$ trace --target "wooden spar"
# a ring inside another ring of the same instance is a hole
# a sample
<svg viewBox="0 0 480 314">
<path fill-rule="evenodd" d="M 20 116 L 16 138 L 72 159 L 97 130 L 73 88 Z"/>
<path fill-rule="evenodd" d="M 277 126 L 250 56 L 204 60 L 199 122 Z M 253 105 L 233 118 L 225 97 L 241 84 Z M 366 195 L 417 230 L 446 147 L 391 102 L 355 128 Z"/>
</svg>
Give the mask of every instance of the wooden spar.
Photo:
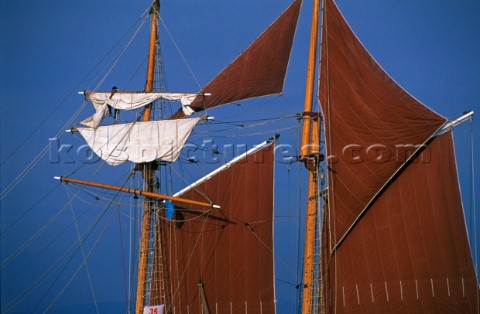
<svg viewBox="0 0 480 314">
<path fill-rule="evenodd" d="M 316 65 L 317 45 L 319 18 L 319 14 L 320 0 L 314 0 L 314 4 L 311 29 L 310 40 L 309 54 L 307 72 L 306 86 L 304 108 L 303 118 L 302 139 L 300 150 L 300 156 L 304 157 L 309 155 L 311 126 L 309 113 L 312 111 L 313 97 L 314 93 Z"/>
<path fill-rule="evenodd" d="M 153 86 L 155 66 L 156 48 L 158 24 L 158 17 L 160 7 L 159 0 L 156 0 L 152 6 L 151 12 L 152 16 L 150 34 L 149 53 L 147 71 L 147 76 L 146 83 L 145 92 L 153 92 Z M 146 106 L 144 114 L 144 121 L 149 121 L 151 114 L 151 109 L 152 105 L 150 104 Z"/>
<path fill-rule="evenodd" d="M 320 154 L 317 152 L 314 157 L 310 157 L 309 160 L 305 160 L 309 172 L 308 193 L 306 221 L 306 227 L 304 247 L 304 264 L 303 285 L 302 314 L 312 313 L 313 307 L 315 281 L 314 273 L 317 252 L 316 247 L 316 242 L 318 219 L 318 163 L 320 160 Z M 313 119 L 311 124 L 312 128 L 312 132 L 311 136 L 312 142 L 312 147 L 319 147 L 320 129 L 320 119 Z"/>
<path fill-rule="evenodd" d="M 214 208 L 221 208 L 217 205 L 210 203 L 196 201 L 162 194 L 136 189 L 122 187 L 111 185 L 76 179 L 60 177 L 56 177 L 54 178 L 64 182 L 80 184 L 95 187 L 112 190 L 143 196 L 153 198 L 173 201 L 176 202 L 195 205 Z"/>
<path fill-rule="evenodd" d="M 140 244 L 139 267 L 137 279 L 136 309 L 136 314 L 142 314 L 145 304 L 147 264 L 148 261 L 149 245 L 150 236 L 149 231 L 151 227 L 151 219 L 150 200 L 146 197 L 144 200 L 142 225 L 141 226 L 141 240 Z M 144 187 L 147 193 L 150 191 L 152 185 L 150 181 L 152 175 L 151 164 L 143 164 L 143 168 L 142 172 L 144 180 Z"/>
<path fill-rule="evenodd" d="M 142 314 L 145 304 L 147 264 L 151 224 L 151 213 L 149 200 L 145 197 L 144 202 L 144 209 L 141 230 L 141 238 L 139 264 L 139 268 L 137 280 L 136 309 L 135 314 Z M 155 66 L 157 36 L 159 12 L 160 7 L 159 0 L 155 0 L 151 9 L 151 26 L 150 31 L 149 54 L 147 70 L 147 74 L 145 92 L 151 92 L 153 89 L 153 85 Z M 151 180 L 154 173 L 152 163 L 145 163 L 142 171 L 144 182 L 144 187 L 146 191 L 150 191 L 152 188 Z M 150 121 L 152 103 L 146 106 L 144 113 L 144 121 Z"/>
<path fill-rule="evenodd" d="M 302 314 L 311 314 L 313 310 L 314 269 L 315 268 L 317 221 L 318 209 L 317 211 L 318 197 L 318 158 L 320 119 L 311 117 L 315 80 L 318 30 L 319 22 L 319 9 L 320 5 L 319 0 L 314 0 L 312 18 L 307 76 L 303 120 L 302 139 L 300 151 L 300 159 L 304 161 L 309 171 L 308 194 L 306 221 L 306 229 L 304 247 L 303 272 Z M 311 164 L 313 155 L 313 165 Z M 314 147 L 313 151 L 310 150 Z"/>
</svg>

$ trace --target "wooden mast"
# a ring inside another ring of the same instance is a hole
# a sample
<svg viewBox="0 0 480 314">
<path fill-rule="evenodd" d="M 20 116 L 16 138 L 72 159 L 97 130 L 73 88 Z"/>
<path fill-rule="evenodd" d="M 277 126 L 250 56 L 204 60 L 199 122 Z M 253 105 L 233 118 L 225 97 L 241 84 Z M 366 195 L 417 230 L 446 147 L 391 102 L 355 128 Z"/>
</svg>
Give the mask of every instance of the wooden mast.
<svg viewBox="0 0 480 314">
<path fill-rule="evenodd" d="M 155 0 L 152 5 L 151 12 L 151 26 L 150 31 L 149 52 L 146 81 L 145 92 L 152 92 L 153 90 L 155 66 L 157 36 L 158 24 L 159 10 L 160 6 L 159 4 L 159 0 Z M 151 117 L 151 109 L 152 105 L 150 104 L 146 106 L 144 114 L 144 121 L 149 121 Z"/>
<path fill-rule="evenodd" d="M 305 98 L 303 118 L 302 141 L 300 152 L 300 158 L 305 164 L 309 172 L 308 193 L 306 220 L 306 230 L 304 246 L 303 279 L 302 308 L 302 314 L 313 313 L 314 287 L 314 273 L 316 258 L 316 242 L 318 206 L 318 166 L 319 158 L 320 116 L 317 114 L 312 114 L 312 106 L 314 93 L 318 34 L 320 0 L 314 0 L 310 40 L 309 55 L 307 73 Z"/>
<path fill-rule="evenodd" d="M 135 314 L 142 314 L 145 303 L 146 281 L 148 256 L 150 235 L 151 221 L 150 198 L 144 198 L 144 207 L 141 238 L 140 250 L 139 267 L 137 283 L 136 309 Z M 159 0 L 155 0 L 151 9 L 151 26 L 150 31 L 149 54 L 145 92 L 151 92 L 153 87 L 155 64 L 157 37 L 159 6 Z M 152 191 L 152 179 L 154 176 L 155 162 L 143 163 L 142 173 L 144 181 L 144 187 L 145 191 Z M 144 121 L 149 121 L 151 114 L 151 104 L 146 107 L 144 114 Z"/>
</svg>

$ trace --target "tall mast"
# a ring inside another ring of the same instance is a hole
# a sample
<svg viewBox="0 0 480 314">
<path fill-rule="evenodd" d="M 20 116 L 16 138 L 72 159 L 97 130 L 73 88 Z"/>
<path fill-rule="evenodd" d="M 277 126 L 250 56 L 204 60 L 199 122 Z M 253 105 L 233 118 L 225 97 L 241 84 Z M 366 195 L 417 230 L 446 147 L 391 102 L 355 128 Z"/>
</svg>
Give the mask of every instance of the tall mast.
<svg viewBox="0 0 480 314">
<path fill-rule="evenodd" d="M 312 18 L 306 85 L 305 99 L 303 117 L 302 142 L 300 150 L 300 158 L 305 164 L 309 172 L 308 193 L 306 220 L 306 229 L 304 247 L 303 278 L 302 309 L 302 314 L 313 313 L 315 278 L 314 274 L 316 259 L 316 241 L 318 209 L 318 163 L 320 160 L 319 148 L 320 126 L 320 115 L 312 112 L 312 108 L 314 93 L 318 33 L 320 0 L 314 0 Z"/>
<path fill-rule="evenodd" d="M 144 198 L 144 207 L 142 226 L 139 267 L 137 285 L 136 309 L 135 314 L 142 314 L 145 303 L 146 281 L 150 234 L 151 222 L 151 200 L 148 198 Z M 145 92 L 151 92 L 153 89 L 157 35 L 159 11 L 159 0 L 155 0 L 151 8 L 151 26 L 150 31 L 149 54 Z M 155 167 L 155 162 L 142 164 L 142 173 L 144 181 L 144 191 L 151 191 L 152 189 Z M 146 107 L 144 114 L 144 121 L 149 121 L 151 114 L 151 104 Z"/>
<path fill-rule="evenodd" d="M 158 26 L 159 10 L 160 6 L 159 4 L 159 0 L 155 0 L 151 8 L 151 26 L 150 31 L 149 52 L 146 81 L 145 92 L 152 92 L 153 90 L 154 77 L 155 67 L 155 61 L 157 45 L 157 34 Z M 151 104 L 146 107 L 144 114 L 144 121 L 149 121 L 151 117 L 151 109 L 152 105 Z"/>
</svg>

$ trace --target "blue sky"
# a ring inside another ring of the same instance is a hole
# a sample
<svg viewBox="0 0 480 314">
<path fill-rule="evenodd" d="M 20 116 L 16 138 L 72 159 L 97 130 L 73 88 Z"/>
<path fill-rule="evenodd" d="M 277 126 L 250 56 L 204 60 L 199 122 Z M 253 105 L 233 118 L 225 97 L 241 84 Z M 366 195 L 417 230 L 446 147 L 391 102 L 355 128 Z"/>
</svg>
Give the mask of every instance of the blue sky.
<svg viewBox="0 0 480 314">
<path fill-rule="evenodd" d="M 20 294 L 32 293 L 6 313 L 41 312 L 52 302 L 81 263 L 81 253 L 75 255 L 56 281 L 51 277 L 40 283 L 38 289 L 26 289 L 44 275 L 47 270 L 77 240 L 72 215 L 80 216 L 77 227 L 81 231 L 98 218 L 102 208 L 98 206 L 87 207 L 91 200 L 73 202 L 71 209 L 67 202 L 76 189 L 67 190 L 51 178 L 55 175 L 67 175 L 79 167 L 82 156 L 57 155 L 51 148 L 44 156 L 40 154 L 84 100 L 76 92 L 94 88 L 102 69 L 120 49 L 116 42 L 126 43 L 130 35 L 122 38 L 150 4 L 147 0 L 118 0 L 70 2 L 57 0 L 39 1 L 22 1 L 4 0 L 0 2 L 1 47 L 1 191 L 5 190 L 26 167 L 40 155 L 38 162 L 1 201 L 1 258 L 2 262 L 25 243 L 67 204 L 57 219 L 7 266 L 1 270 L 2 307 Z M 431 0 L 425 1 L 353 1 L 339 0 L 338 4 L 356 34 L 375 58 L 390 75 L 411 94 L 438 113 L 448 118 L 455 118 L 468 110 L 480 111 L 480 1 Z M 162 45 L 168 89 L 172 91 L 195 92 L 199 89 L 197 81 L 203 86 L 230 62 L 288 6 L 288 0 L 208 0 L 204 1 L 164 0 L 161 10 L 168 33 L 162 28 Z M 84 246 L 86 251 L 93 247 L 104 226 L 106 231 L 88 261 L 89 272 L 95 287 L 95 297 L 103 313 L 124 311 L 125 289 L 121 260 L 123 251 L 118 236 L 120 228 L 128 228 L 128 207 L 106 213 Z M 247 113 L 237 106 L 221 108 L 209 113 L 231 122 L 234 118 L 253 119 L 246 116 L 259 107 L 260 116 L 283 117 L 302 110 L 311 0 L 304 0 L 283 97 L 274 96 L 246 103 Z M 278 220 L 276 228 L 277 251 L 283 265 L 277 265 L 278 313 L 292 313 L 296 303 L 295 276 L 297 260 L 291 257 L 297 249 L 297 218 Z M 143 90 L 148 27 L 144 27 L 100 89 L 108 90 L 114 84 L 124 89 Z M 52 312 L 70 309 L 77 313 L 94 312 L 93 300 L 86 269 L 82 269 L 52 308 Z M 470 127 L 468 122 L 456 128 L 455 135 L 459 173 L 468 227 L 472 227 L 470 180 Z M 293 209 L 304 191 L 292 191 L 296 181 L 305 177 L 294 176 L 289 170 L 299 166 L 279 163 L 276 168 L 283 185 L 275 187 L 284 195 L 275 201 L 280 208 L 279 216 L 298 216 L 302 213 Z M 252 144 L 263 140 L 296 119 L 286 119 L 284 124 L 259 127 L 260 138 L 243 131 L 243 137 L 232 139 L 236 143 Z M 96 180 L 116 184 L 129 170 L 129 166 L 121 166 L 114 169 L 101 168 Z M 480 168 L 480 125 L 474 120 L 475 164 Z M 82 144 L 79 138 L 62 132 L 58 145 L 71 144 L 77 148 Z M 295 128 L 281 132 L 280 143 L 295 146 Z M 96 170 L 96 164 L 89 164 L 76 171 L 79 177 L 87 177 Z M 224 144 L 231 140 L 226 133 L 214 140 Z M 186 167 L 189 176 L 198 176 L 199 171 Z M 87 117 L 91 112 L 88 106 L 79 117 Z M 201 126 L 193 139 L 201 139 Z M 477 196 L 480 178 L 476 169 Z M 132 197 L 123 197 L 123 202 L 128 204 Z M 477 226 L 480 221 L 477 204 Z"/>
</svg>

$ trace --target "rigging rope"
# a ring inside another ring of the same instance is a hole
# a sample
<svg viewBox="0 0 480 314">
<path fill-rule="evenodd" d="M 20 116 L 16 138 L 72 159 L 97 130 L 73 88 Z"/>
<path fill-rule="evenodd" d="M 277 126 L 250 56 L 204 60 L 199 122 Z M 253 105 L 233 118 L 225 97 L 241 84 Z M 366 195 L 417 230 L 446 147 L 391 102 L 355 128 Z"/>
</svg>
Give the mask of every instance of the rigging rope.
<svg viewBox="0 0 480 314">
<path fill-rule="evenodd" d="M 174 39 L 172 35 L 164 22 L 164 21 L 161 16 L 159 16 L 159 20 L 162 24 L 164 28 L 167 33 L 173 44 L 177 50 L 185 65 L 189 71 L 192 77 L 196 83 L 199 89 L 201 90 L 203 89 L 202 85 L 201 85 L 193 72 L 193 71 L 186 59 L 184 55 L 181 51 L 178 45 Z"/>
<path fill-rule="evenodd" d="M 56 185 L 45 194 L 28 209 L 24 212 L 17 218 L 8 226 L 3 230 L 0 232 L 0 236 L 2 236 L 10 230 L 20 221 L 30 212 L 35 208 L 44 200 L 54 191 L 60 186 Z"/>
<path fill-rule="evenodd" d="M 96 91 L 104 82 L 116 66 L 131 44 L 138 34 L 140 30 L 141 30 L 148 19 L 147 15 L 143 20 L 123 49 L 119 54 L 118 56 L 112 64 L 109 69 L 103 77 L 99 82 L 94 90 Z"/>
<path fill-rule="evenodd" d="M 473 118 L 474 117 L 470 116 L 470 167 L 471 183 L 470 181 L 471 186 L 470 197 L 471 197 L 470 204 L 470 211 L 471 219 L 473 226 L 473 237 L 474 259 L 474 264 L 477 276 L 478 281 L 478 258 L 477 237 L 476 220 L 475 187 L 475 182 L 474 177 L 475 179 L 474 173 L 475 175 L 474 166 L 474 143 L 473 122 Z M 480 304 L 478 299 L 479 294 L 477 290 L 477 305 Z"/>
<path fill-rule="evenodd" d="M 29 295 L 38 288 L 48 279 L 54 274 L 59 272 L 56 271 L 64 261 L 68 259 L 67 265 L 73 257 L 78 249 L 78 245 L 73 244 L 66 252 L 63 256 L 56 260 L 47 271 L 34 282 L 23 292 L 2 308 L 2 311 L 7 311 L 21 302 Z M 3 268 L 9 264 L 24 251 L 53 223 L 70 203 L 80 192 L 79 190 L 73 198 L 66 203 L 53 217 L 28 240 L 1 263 L 0 268 Z M 85 240 L 90 234 L 103 216 L 104 211 L 95 222 L 90 227 L 89 231 L 85 232 Z M 57 236 L 57 239 L 68 229 L 69 225 Z M 92 177 L 101 169 L 102 165 L 100 165 L 90 178 Z M 45 247 L 47 248 L 56 240 L 53 240 Z M 38 304 L 42 301 L 46 294 L 41 299 Z"/>
<path fill-rule="evenodd" d="M 73 199 L 71 197 L 70 192 L 69 194 L 67 190 L 67 194 L 69 198 L 70 206 L 71 211 L 77 237 L 79 245 L 82 255 L 83 259 L 86 260 L 85 252 L 83 244 L 80 235 L 77 222 L 72 204 Z M 99 314 L 99 311 L 94 289 L 90 273 L 89 267 L 87 262 L 85 262 L 85 269 L 86 271 L 89 284 L 92 294 L 93 300 L 97 314 Z"/>
<path fill-rule="evenodd" d="M 303 206 L 304 194 L 303 187 L 304 186 L 300 185 L 297 195 L 296 203 L 296 208 L 298 209 L 297 216 L 297 241 L 296 246 L 297 246 L 296 273 L 297 274 L 296 287 L 300 287 L 303 280 L 303 276 L 302 249 L 302 235 L 302 219 L 301 210 Z M 302 120 L 298 118 L 297 123 L 297 133 L 295 138 L 296 142 L 296 147 L 300 147 L 302 132 Z M 301 306 L 301 299 L 302 289 L 296 289 L 296 298 L 295 300 L 297 311 L 299 311 Z M 297 182 L 303 182 L 303 174 L 302 169 L 303 165 L 301 163 L 297 163 Z"/>
<path fill-rule="evenodd" d="M 121 224 L 120 208 L 118 204 L 117 205 L 117 213 L 119 228 L 120 245 L 121 257 L 121 262 L 123 273 L 124 289 L 125 297 L 125 301 L 127 305 L 128 303 L 128 288 L 127 277 L 127 273 L 125 265 L 125 255 L 124 250 L 123 233 L 122 222 Z"/>
<path fill-rule="evenodd" d="M 49 221 L 43 226 L 28 240 L 14 252 L 8 257 L 0 263 L 0 268 L 4 268 L 6 266 L 19 255 L 37 238 L 55 221 L 67 206 L 69 206 L 69 202 L 67 202 L 62 208 L 62 209 L 55 214 L 50 221 Z M 94 177 L 103 166 L 103 162 L 89 178 L 90 179 Z M 75 195 L 78 195 L 79 191 L 78 193 Z"/>
<path fill-rule="evenodd" d="M 197 245 L 200 242 L 201 236 L 208 220 L 208 215 L 207 215 L 204 220 L 200 231 L 198 234 L 197 238 L 189 256 L 186 264 L 181 275 L 182 276 L 177 276 L 178 280 L 177 286 L 172 294 L 172 300 L 174 300 L 181 287 L 179 283 L 182 282 L 192 258 L 195 254 Z M 172 309 L 167 306 L 167 312 L 171 310 Z M 177 270 L 178 272 L 178 267 Z"/>
<path fill-rule="evenodd" d="M 23 178 L 27 175 L 50 150 L 53 144 L 53 141 L 50 141 L 31 162 L 26 166 L 8 186 L 0 193 L 0 201 L 7 196 Z M 72 125 L 73 121 L 77 118 L 87 103 L 86 100 L 69 120 L 62 126 L 55 136 L 55 138 L 59 138 L 65 133 L 65 129 Z"/>
<path fill-rule="evenodd" d="M 36 255 L 32 258 L 25 264 L 20 267 L 19 270 L 7 279 L 6 280 L 7 283 L 12 282 L 19 274 L 23 273 L 24 269 L 28 269 L 27 268 L 34 260 L 34 258 L 36 258 L 47 251 L 47 250 L 56 240 L 61 239 L 64 234 L 69 230 L 73 223 L 70 223 L 56 235 L 54 239 L 52 239 L 49 243 L 42 247 L 37 247 L 38 251 Z M 77 219 L 81 217 L 89 211 L 90 207 L 89 207 L 78 216 Z"/>
<path fill-rule="evenodd" d="M 275 252 L 273 248 L 268 246 L 257 234 L 249 225 L 256 223 L 260 223 L 264 221 L 254 222 L 252 222 L 248 223 L 244 221 L 238 220 L 239 221 L 243 224 L 248 231 L 263 245 L 274 257 L 274 259 L 284 265 L 285 268 L 293 275 L 298 279 L 299 279 L 299 277 L 291 268 L 286 261 L 279 257 Z"/>
<path fill-rule="evenodd" d="M 0 200 L 1 200 L 10 193 L 21 180 L 32 170 L 51 148 L 53 141 L 50 141 L 40 152 L 20 173 L 0 194 Z M 140 30 L 148 19 L 148 14 L 139 26 L 130 40 L 110 67 L 110 68 L 94 89 L 97 90 L 109 75 L 132 42 Z M 37 132 L 40 128 L 64 103 L 69 96 L 66 96 L 45 119 L 41 121 L 39 125 L 17 146 L 13 152 L 9 154 L 6 159 L 2 161 L 2 165 L 13 156 L 16 151 L 29 139 Z M 55 136 L 55 138 L 60 138 L 63 133 L 64 135 L 64 130 L 71 126 L 86 106 L 87 101 L 85 101 L 60 129 Z M 102 59 L 89 73 L 86 77 L 91 73 L 106 56 L 106 54 Z M 86 79 L 85 78 L 74 88 L 78 90 L 78 86 Z M 147 10 L 141 15 L 143 16 L 149 10 Z"/>
<path fill-rule="evenodd" d="M 61 290 L 57 295 L 50 303 L 45 310 L 44 313 L 48 312 L 51 308 L 58 300 L 63 294 L 73 281 L 76 277 L 87 261 L 90 256 L 96 248 L 100 240 L 103 236 L 109 225 L 114 215 L 114 211 L 112 211 L 111 215 L 108 220 L 101 232 L 101 233 L 93 244 L 92 247 L 83 260 L 81 264 L 77 267 L 75 271 L 67 282 Z"/>
<path fill-rule="evenodd" d="M 245 134 L 225 135 L 219 135 L 215 136 L 215 135 L 210 136 L 210 138 L 235 138 L 251 136 L 256 136 L 268 134 L 274 134 L 282 131 L 286 131 L 291 130 L 296 128 L 296 126 L 288 126 L 290 127 L 278 128 L 273 128 L 268 130 Z M 218 132 L 223 131 L 227 131 L 225 130 L 218 130 Z"/>
<path fill-rule="evenodd" d="M 5 312 L 14 307 L 21 302 L 34 291 L 42 285 L 48 278 L 54 274 L 54 270 L 59 267 L 64 258 L 68 257 L 69 252 L 73 250 L 74 246 L 72 246 L 62 257 L 58 259 L 51 265 L 49 269 L 42 274 L 37 280 L 30 284 L 25 291 L 21 293 L 15 298 L 3 307 L 2 308 L 2 312 L 6 311 Z M 22 246 L 5 260 L 2 264 L 11 262 L 10 258 L 14 258 L 26 249 L 33 241 L 37 237 L 52 223 L 69 204 L 68 201 L 61 210 L 45 225 L 31 238 Z M 63 232 L 59 233 L 62 234 Z"/>
<path fill-rule="evenodd" d="M 103 57 L 99 61 L 80 81 L 70 92 L 68 92 L 64 99 L 57 104 L 53 109 L 34 129 L 23 141 L 19 143 L 9 155 L 2 161 L 1 161 L 0 165 L 4 165 L 20 148 L 55 114 L 57 110 L 61 108 L 70 96 L 72 94 L 76 92 L 80 87 L 86 79 L 88 77 L 92 74 L 95 70 L 105 59 L 115 48 L 120 42 L 130 31 L 133 27 L 140 19 L 145 13 L 145 11 L 142 15 L 131 27 Z M 97 76 L 94 81 L 99 77 Z"/>
<path fill-rule="evenodd" d="M 136 216 L 134 219 L 130 219 L 129 248 L 129 269 L 130 273 L 128 285 L 129 289 L 128 292 L 128 300 L 127 305 L 135 306 L 135 299 L 131 297 L 135 295 L 134 290 L 134 286 L 131 282 L 135 282 L 135 278 L 137 275 L 139 260 L 139 245 L 132 245 L 132 243 L 140 243 L 139 235 L 141 234 L 141 227 L 142 219 L 143 205 L 138 204 L 138 198 L 133 198 L 133 203 L 130 204 L 130 216 L 133 217 L 132 212 L 132 208 L 137 208 L 141 207 L 142 210 L 136 210 Z M 140 179 L 138 179 L 135 186 L 140 186 Z M 133 187 L 133 182 L 131 182 L 131 187 Z M 134 224 L 132 229 L 132 223 L 135 222 Z"/>
<path fill-rule="evenodd" d="M 56 220 L 69 204 L 69 202 L 67 202 L 49 221 L 45 224 L 32 236 L 22 245 L 4 260 L 2 262 L 0 265 L 0 269 L 5 267 L 9 264 L 17 257 L 30 245 Z"/>
<path fill-rule="evenodd" d="M 63 294 L 77 276 L 79 272 L 87 262 L 88 259 L 95 249 L 105 233 L 113 218 L 115 213 L 113 210 L 105 225 L 89 251 L 85 256 L 80 264 L 67 282 L 57 295 L 51 302 L 47 307 L 44 312 L 47 312 L 58 300 Z M 117 192 L 115 196 L 111 201 L 105 208 L 97 219 L 85 233 L 84 232 L 83 240 L 79 242 L 79 244 L 84 243 L 89 236 L 106 213 L 120 193 L 121 192 Z M 131 173 L 125 180 L 125 181 L 122 185 L 123 188 L 127 182 L 128 182 L 132 175 Z M 54 282 L 58 279 L 61 273 L 65 270 L 67 265 L 62 269 L 62 270 L 57 277 Z M 69 262 L 73 259 L 73 255 L 69 261 Z M 52 284 L 50 287 L 53 287 L 53 282 Z"/>
</svg>

